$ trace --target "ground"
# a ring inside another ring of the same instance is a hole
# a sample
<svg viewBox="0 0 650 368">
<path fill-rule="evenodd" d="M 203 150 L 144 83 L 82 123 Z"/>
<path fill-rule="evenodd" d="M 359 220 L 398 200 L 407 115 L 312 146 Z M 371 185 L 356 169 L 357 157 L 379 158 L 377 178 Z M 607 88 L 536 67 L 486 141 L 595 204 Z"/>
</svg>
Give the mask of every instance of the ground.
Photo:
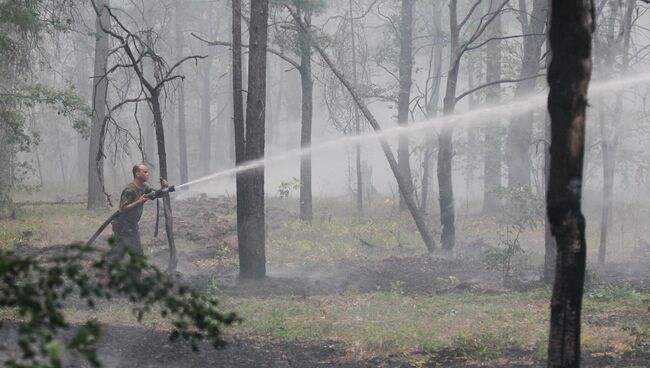
<svg viewBox="0 0 650 368">
<path fill-rule="evenodd" d="M 344 215 L 345 207 L 326 200 L 316 206 L 319 215 L 311 226 L 298 222 L 288 199 L 268 201 L 268 277 L 260 282 L 240 282 L 237 277 L 234 200 L 202 197 L 174 202 L 175 225 L 179 251 L 179 271 L 190 286 L 221 298 L 223 308 L 242 315 L 244 322 L 226 330 L 227 348 L 217 351 L 205 345 L 195 354 L 187 345 L 167 342 L 165 321 L 153 316 L 138 325 L 125 300 L 100 303 L 96 310 L 68 307 L 67 316 L 74 324 L 95 316 L 107 325 L 99 344 L 99 354 L 106 367 L 456 367 L 479 366 L 502 367 L 544 367 L 550 290 L 539 280 L 540 241 L 535 229 L 526 234 L 526 260 L 517 260 L 514 281 L 505 288 L 500 271 L 486 266 L 482 255 L 494 245 L 496 222 L 470 216 L 459 219 L 459 257 L 427 254 L 407 216 L 398 213 L 390 202 L 368 215 L 369 219 L 359 224 Z M 601 268 L 589 270 L 584 306 L 583 361 L 585 367 L 650 367 L 650 312 L 646 303 L 650 298 L 650 277 L 646 255 L 621 257 Z M 3 219 L 0 236 L 3 246 L 11 246 L 21 253 L 44 256 L 60 247 L 51 245 L 82 239 L 110 213 L 106 210 L 89 216 L 80 206 L 27 206 L 17 213 L 18 220 Z M 153 239 L 154 211 L 150 205 L 141 224 L 147 255 L 154 264 L 165 267 L 168 255 L 163 235 Z M 15 333 L 10 324 L 0 330 L 1 341 L 11 341 Z M 15 348 L 8 344 L 0 356 L 15 354 Z M 71 358 L 70 365 L 83 367 L 85 363 Z"/>
</svg>

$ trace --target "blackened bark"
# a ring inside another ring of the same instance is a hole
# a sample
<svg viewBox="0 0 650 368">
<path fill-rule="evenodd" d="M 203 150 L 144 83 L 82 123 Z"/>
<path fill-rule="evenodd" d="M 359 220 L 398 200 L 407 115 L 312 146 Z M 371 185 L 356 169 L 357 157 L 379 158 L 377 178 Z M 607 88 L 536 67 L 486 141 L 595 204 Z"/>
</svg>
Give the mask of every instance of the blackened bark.
<svg viewBox="0 0 650 368">
<path fill-rule="evenodd" d="M 184 91 L 184 84 L 180 82 L 177 92 L 178 145 L 179 147 L 179 163 L 180 179 L 181 183 L 185 183 L 189 181 L 188 170 L 187 147 L 187 140 Z M 183 45 L 181 29 L 182 6 L 183 6 L 182 2 L 177 1 L 175 10 L 176 14 L 175 27 L 176 51 L 176 58 L 180 60 L 183 50 Z M 179 65 L 179 73 L 182 73 L 182 67 Z"/>
<path fill-rule="evenodd" d="M 531 168 L 530 149 L 533 126 L 534 113 L 530 111 L 519 115 L 511 120 L 506 137 L 506 159 L 508 170 L 508 186 L 531 186 Z M 523 40 L 523 57 L 521 70 L 519 75 L 521 79 L 538 74 L 541 49 L 545 39 L 543 33 L 548 19 L 548 0 L 534 0 L 530 19 L 527 18 L 526 1 L 520 0 L 520 18 L 522 26 L 522 34 L 527 35 Z M 534 92 L 536 79 L 527 79 L 516 83 L 515 98 L 525 98 Z"/>
<path fill-rule="evenodd" d="M 484 191 L 483 212 L 486 213 L 497 211 L 499 207 L 499 200 L 497 189 L 501 187 L 502 167 L 502 138 L 503 134 L 501 124 L 499 120 L 489 122 L 485 129 L 484 152 Z M 491 43 L 486 52 L 486 83 L 494 82 L 501 79 L 501 43 L 498 39 Z M 501 93 L 499 85 L 494 85 L 486 88 L 486 102 L 489 104 L 495 104 L 499 102 Z M 496 38 L 501 37 L 501 16 L 497 15 L 488 28 L 487 37 Z M 488 5 L 488 13 L 499 11 L 499 3 L 496 1 L 490 1 Z"/>
<path fill-rule="evenodd" d="M 106 206 L 106 200 L 104 199 L 101 179 L 103 176 L 103 159 L 101 138 L 102 134 L 102 128 L 106 114 L 106 100 L 107 96 L 108 80 L 106 75 L 109 50 L 109 36 L 102 29 L 102 24 L 105 30 L 110 27 L 110 17 L 105 7 L 109 5 L 109 0 L 104 0 L 97 3 L 100 12 L 96 21 L 96 34 L 94 72 L 92 96 L 93 100 L 93 113 L 91 121 L 91 129 L 89 147 L 88 172 L 88 188 L 87 209 L 97 209 Z"/>
<path fill-rule="evenodd" d="M 302 94 L 301 109 L 301 148 L 306 149 L 311 146 L 313 106 L 313 84 L 311 68 L 311 48 L 310 39 L 303 29 L 298 26 L 298 32 L 301 62 L 299 70 L 301 79 Z M 312 162 L 310 153 L 305 153 L 301 156 L 300 167 L 300 220 L 310 222 L 313 216 L 312 201 Z M 309 25 L 311 20 L 311 15 L 308 11 L 304 16 L 304 20 L 305 24 Z"/>
<path fill-rule="evenodd" d="M 551 318 L 548 353 L 548 367 L 580 367 L 580 325 L 586 254 L 585 219 L 581 211 L 581 202 L 587 98 L 587 92 L 592 69 L 591 54 L 591 43 L 594 26 L 592 14 L 593 5 L 591 0 L 552 0 L 549 39 L 551 58 L 547 78 L 549 86 L 548 108 L 551 119 L 551 165 L 547 196 L 547 212 L 551 227 L 551 231 L 557 242 L 557 253 L 556 272 L 551 303 Z"/>
<path fill-rule="evenodd" d="M 248 91 L 245 130 L 245 160 L 250 161 L 260 159 L 264 157 L 266 74 L 267 28 L 269 5 L 269 0 L 259 0 L 251 3 L 251 16 L 249 32 L 250 38 L 249 45 Z M 256 169 L 243 172 L 242 178 L 243 182 L 241 195 L 243 206 L 238 206 L 238 225 L 240 277 L 244 279 L 259 279 L 266 276 L 264 203 L 264 166 Z"/>
<path fill-rule="evenodd" d="M 160 101 L 160 89 L 154 89 L 149 99 L 153 115 L 159 162 L 160 177 L 166 179 L 168 175 L 166 155 L 164 131 Z M 169 260 L 167 268 L 167 272 L 175 272 L 177 264 L 177 257 L 175 243 L 173 233 L 173 219 L 169 192 L 163 196 L 163 210 L 165 221 L 165 227 L 170 253 Z"/>
<path fill-rule="evenodd" d="M 439 189 L 439 196 L 440 218 L 442 230 L 441 237 L 441 244 L 443 249 L 447 251 L 453 250 L 455 243 L 455 211 L 452 175 L 453 141 L 452 142 L 453 127 L 449 125 L 444 125 L 441 129 L 438 138 L 438 160 L 437 173 Z M 445 96 L 443 100 L 443 112 L 445 116 L 453 114 L 456 102 L 456 91 L 460 60 L 459 39 L 459 30 L 457 22 L 457 0 L 451 0 L 449 5 L 450 19 L 450 69 L 448 73 Z"/>
<path fill-rule="evenodd" d="M 545 216 L 544 226 L 545 234 L 545 251 L 543 276 L 545 284 L 552 285 L 554 281 L 556 266 L 556 261 L 557 253 L 555 240 L 551 233 L 551 225 L 548 219 L 548 216 Z M 550 165 L 551 167 L 549 145 L 545 144 L 544 167 L 545 187 L 545 193 L 550 179 Z M 545 129 L 545 138 L 546 142 L 550 142 L 551 136 L 550 117 L 545 113 L 545 121 L 544 125 Z"/>
<path fill-rule="evenodd" d="M 410 97 L 410 92 L 412 81 L 412 68 L 413 64 L 412 57 L 412 39 L 413 17 L 414 0 L 402 0 L 401 8 L 400 39 L 399 76 L 398 110 L 397 115 L 398 125 L 403 126 L 408 125 L 408 121 Z M 398 146 L 397 153 L 398 167 L 402 177 L 413 185 L 413 180 L 410 165 L 409 143 L 407 134 L 401 134 L 398 138 Z M 408 209 L 404 199 L 401 195 L 399 207 L 402 211 Z"/>
</svg>

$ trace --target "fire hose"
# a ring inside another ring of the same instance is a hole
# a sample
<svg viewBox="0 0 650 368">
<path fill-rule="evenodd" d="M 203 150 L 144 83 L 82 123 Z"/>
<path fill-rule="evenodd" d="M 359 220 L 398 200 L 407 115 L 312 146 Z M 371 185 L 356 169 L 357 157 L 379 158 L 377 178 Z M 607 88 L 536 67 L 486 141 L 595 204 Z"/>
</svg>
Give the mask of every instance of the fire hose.
<svg viewBox="0 0 650 368">
<path fill-rule="evenodd" d="M 118 210 L 107 218 L 105 222 L 100 226 L 90 239 L 86 242 L 86 246 L 90 246 L 112 221 L 118 217 L 125 212 Z M 162 198 L 164 195 L 175 191 L 175 186 L 168 186 L 170 187 L 160 189 L 144 194 L 144 197 L 151 200 Z M 156 236 L 158 232 L 159 220 L 159 206 L 157 200 L 156 224 L 155 231 Z"/>
</svg>

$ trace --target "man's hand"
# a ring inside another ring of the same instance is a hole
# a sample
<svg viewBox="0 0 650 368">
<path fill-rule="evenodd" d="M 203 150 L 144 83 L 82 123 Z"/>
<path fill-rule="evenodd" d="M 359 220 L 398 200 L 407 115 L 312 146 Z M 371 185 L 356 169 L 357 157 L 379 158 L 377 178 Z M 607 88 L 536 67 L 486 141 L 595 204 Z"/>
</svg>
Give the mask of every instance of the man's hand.
<svg viewBox="0 0 650 368">
<path fill-rule="evenodd" d="M 147 197 L 143 194 L 144 195 L 141 195 L 139 199 L 138 198 L 137 203 L 144 203 L 151 199 Z"/>
<path fill-rule="evenodd" d="M 161 187 L 164 188 L 168 188 L 169 185 L 166 179 L 162 179 L 161 177 L 160 181 Z"/>
</svg>

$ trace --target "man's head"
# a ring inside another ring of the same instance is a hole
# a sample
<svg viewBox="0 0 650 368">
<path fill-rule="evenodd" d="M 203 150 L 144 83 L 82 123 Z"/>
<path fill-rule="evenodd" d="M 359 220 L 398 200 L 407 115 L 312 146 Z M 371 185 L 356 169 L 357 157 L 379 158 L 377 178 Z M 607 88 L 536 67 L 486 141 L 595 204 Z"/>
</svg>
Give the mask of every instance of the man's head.
<svg viewBox="0 0 650 368">
<path fill-rule="evenodd" d="M 139 181 L 141 183 L 148 181 L 149 175 L 149 171 L 146 165 L 144 164 L 136 164 L 135 166 L 134 164 L 132 171 L 134 179 L 135 180 Z"/>
</svg>

